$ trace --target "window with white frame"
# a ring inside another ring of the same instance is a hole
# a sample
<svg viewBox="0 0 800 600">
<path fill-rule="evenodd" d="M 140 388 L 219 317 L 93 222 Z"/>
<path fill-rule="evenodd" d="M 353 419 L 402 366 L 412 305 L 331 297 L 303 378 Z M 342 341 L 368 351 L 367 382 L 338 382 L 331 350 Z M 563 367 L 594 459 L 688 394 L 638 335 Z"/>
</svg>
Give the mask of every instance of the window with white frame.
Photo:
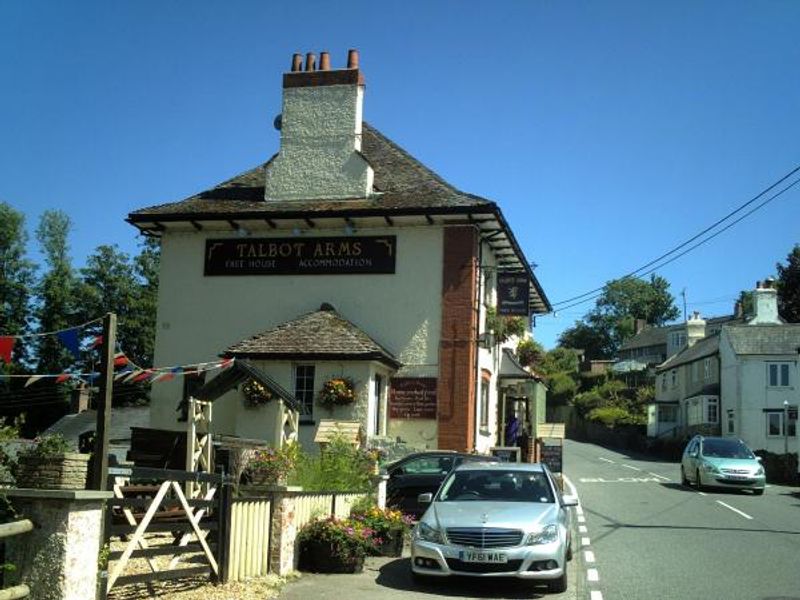
<svg viewBox="0 0 800 600">
<path fill-rule="evenodd" d="M 667 375 L 665 372 L 661 377 L 661 387 L 662 391 L 666 391 L 667 387 Z"/>
<path fill-rule="evenodd" d="M 766 413 L 767 437 L 784 437 L 786 434 L 789 437 L 796 437 L 796 421 L 792 420 L 788 420 L 788 431 L 784 430 L 784 411 L 773 411 Z"/>
<path fill-rule="evenodd" d="M 301 421 L 309 421 L 313 420 L 314 389 L 315 369 L 315 365 L 297 365 L 294 367 L 295 373 L 295 379 L 294 394 L 301 406 Z"/>
<path fill-rule="evenodd" d="M 490 381 L 483 378 L 481 384 L 480 407 L 480 426 L 487 429 L 489 420 L 489 393 Z"/>
<path fill-rule="evenodd" d="M 699 377 L 699 362 L 696 361 L 691 364 L 691 380 L 694 382 L 698 381 Z"/>
<path fill-rule="evenodd" d="M 707 406 L 707 422 L 712 424 L 718 422 L 719 415 L 718 404 L 718 400 L 715 398 L 709 398 Z"/>
<path fill-rule="evenodd" d="M 768 371 L 768 387 L 790 387 L 790 363 L 768 363 L 767 367 Z"/>
<path fill-rule="evenodd" d="M 665 406 L 658 406 L 658 423 L 673 423 L 677 422 L 678 411 L 678 407 L 673 405 L 669 405 Z"/>
<path fill-rule="evenodd" d="M 706 381 L 710 380 L 711 376 L 711 358 L 705 358 L 703 362 L 703 379 Z"/>
<path fill-rule="evenodd" d="M 735 414 L 733 410 L 727 410 L 727 433 L 731 434 L 735 433 Z"/>
<path fill-rule="evenodd" d="M 671 372 L 671 387 L 676 389 L 677 385 L 677 369 L 672 369 Z"/>
<path fill-rule="evenodd" d="M 686 342 L 686 337 L 685 333 L 681 332 L 672 332 L 672 343 L 674 347 L 678 348 L 683 346 Z"/>
</svg>

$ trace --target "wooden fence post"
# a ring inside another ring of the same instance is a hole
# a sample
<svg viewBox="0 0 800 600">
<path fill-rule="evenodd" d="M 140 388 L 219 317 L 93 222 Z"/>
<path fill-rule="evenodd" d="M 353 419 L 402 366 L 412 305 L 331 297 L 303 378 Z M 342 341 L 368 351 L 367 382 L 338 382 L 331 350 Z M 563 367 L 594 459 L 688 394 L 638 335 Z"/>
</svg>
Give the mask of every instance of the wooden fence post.
<svg viewBox="0 0 800 600">
<path fill-rule="evenodd" d="M 232 511 L 233 504 L 232 499 L 233 485 L 226 480 L 225 473 L 223 470 L 220 486 L 221 486 L 219 498 L 218 539 L 217 543 L 219 571 L 218 579 L 220 583 L 226 583 L 230 580 L 229 563 L 229 558 L 230 554 L 232 533 L 231 529 Z"/>
</svg>

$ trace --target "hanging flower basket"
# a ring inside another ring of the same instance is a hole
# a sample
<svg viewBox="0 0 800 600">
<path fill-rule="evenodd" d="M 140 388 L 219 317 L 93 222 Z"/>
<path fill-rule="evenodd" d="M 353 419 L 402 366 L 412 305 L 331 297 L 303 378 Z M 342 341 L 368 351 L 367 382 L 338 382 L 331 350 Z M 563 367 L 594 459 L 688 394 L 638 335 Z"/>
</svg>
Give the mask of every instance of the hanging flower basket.
<svg viewBox="0 0 800 600">
<path fill-rule="evenodd" d="M 340 378 L 334 378 L 325 382 L 319 395 L 318 400 L 321 405 L 329 409 L 334 407 L 352 404 L 355 400 L 354 382 L 349 378 L 344 377 Z"/>
<path fill-rule="evenodd" d="M 249 379 L 242 387 L 242 392 L 245 399 L 246 406 L 253 408 L 256 408 L 265 405 L 273 399 L 273 393 L 265 386 L 254 379 Z"/>
</svg>

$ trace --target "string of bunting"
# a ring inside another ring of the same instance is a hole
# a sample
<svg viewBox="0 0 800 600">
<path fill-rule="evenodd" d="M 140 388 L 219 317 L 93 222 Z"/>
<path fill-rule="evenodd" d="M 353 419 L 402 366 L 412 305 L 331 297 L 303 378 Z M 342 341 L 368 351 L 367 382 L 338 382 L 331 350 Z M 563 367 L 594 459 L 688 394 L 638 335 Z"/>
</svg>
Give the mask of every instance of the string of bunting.
<svg viewBox="0 0 800 600">
<path fill-rule="evenodd" d="M 142 383 L 153 383 L 171 380 L 178 376 L 189 376 L 205 371 L 227 368 L 232 365 L 234 359 L 230 358 L 217 361 L 197 363 L 177 366 L 145 368 L 136 365 L 118 347 L 114 359 L 115 381 Z M 103 335 L 94 335 L 87 345 L 83 330 L 92 325 L 102 322 L 102 318 L 98 318 L 79 325 L 54 331 L 23 335 L 0 335 L 0 361 L 10 364 L 16 341 L 35 337 L 55 336 L 69 353 L 77 360 L 81 358 L 81 353 L 95 349 L 103 344 Z M 63 383 L 72 380 L 78 380 L 91 385 L 99 376 L 99 372 L 77 373 L 66 371 L 58 374 L 38 374 L 30 375 L 0 374 L 0 379 L 9 378 L 27 378 L 24 388 L 44 379 L 54 379 L 56 383 Z"/>
</svg>

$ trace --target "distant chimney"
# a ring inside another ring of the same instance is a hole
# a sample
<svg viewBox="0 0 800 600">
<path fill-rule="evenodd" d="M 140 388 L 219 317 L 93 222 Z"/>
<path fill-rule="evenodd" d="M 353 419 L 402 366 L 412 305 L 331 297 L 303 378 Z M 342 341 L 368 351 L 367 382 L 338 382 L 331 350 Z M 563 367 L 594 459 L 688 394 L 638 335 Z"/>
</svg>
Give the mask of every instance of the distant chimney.
<svg viewBox="0 0 800 600">
<path fill-rule="evenodd" d="M 89 408 L 89 392 L 88 388 L 82 387 L 80 388 L 73 389 L 70 395 L 70 414 L 79 414 L 85 411 Z"/>
<path fill-rule="evenodd" d="M 778 314 L 777 301 L 777 291 L 774 285 L 774 279 L 768 278 L 763 283 L 759 281 L 753 295 L 753 304 L 754 316 L 748 322 L 748 324 L 781 324 L 782 322 Z"/>
<path fill-rule="evenodd" d="M 369 196 L 373 188 L 373 170 L 360 153 L 362 141 L 364 78 L 359 68 L 359 58 L 357 50 L 349 50 L 346 69 L 331 69 L 329 52 L 321 52 L 318 70 L 314 53 L 307 53 L 305 61 L 305 70 L 301 70 L 302 58 L 300 54 L 293 55 L 291 71 L 283 74 L 283 100 L 280 118 L 281 144 L 278 155 L 266 170 L 265 200 L 325 200 L 362 199 Z"/>
<path fill-rule="evenodd" d="M 636 335 L 646 328 L 647 324 L 646 320 L 637 318 L 634 322 L 634 335 Z"/>
<path fill-rule="evenodd" d="M 698 341 L 706 337 L 706 321 L 700 317 L 699 312 L 695 311 L 686 322 L 686 334 L 687 336 L 686 341 L 687 345 L 691 347 Z"/>
</svg>

